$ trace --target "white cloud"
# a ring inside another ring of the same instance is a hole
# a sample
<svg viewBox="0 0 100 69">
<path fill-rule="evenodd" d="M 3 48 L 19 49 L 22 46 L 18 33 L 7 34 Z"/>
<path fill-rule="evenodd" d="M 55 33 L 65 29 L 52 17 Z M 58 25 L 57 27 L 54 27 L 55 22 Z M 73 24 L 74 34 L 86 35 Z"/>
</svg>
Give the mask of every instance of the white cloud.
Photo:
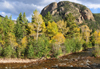
<svg viewBox="0 0 100 69">
<path fill-rule="evenodd" d="M 80 3 L 81 5 L 81 1 L 75 0 L 59 0 L 62 1 L 69 1 L 71 2 Z"/>
<path fill-rule="evenodd" d="M 0 16 L 1 15 L 5 17 L 7 15 L 9 17 L 12 15 L 10 13 L 0 12 Z"/>
<path fill-rule="evenodd" d="M 36 7 L 40 12 L 44 7 L 45 6 L 40 6 L 32 4 L 30 5 L 34 7 Z"/>
<path fill-rule="evenodd" d="M 100 4 L 85 4 L 88 8 L 93 9 L 91 8 L 95 9 L 100 8 Z"/>
<path fill-rule="evenodd" d="M 89 0 L 59 0 L 62 1 L 69 1 L 77 3 L 82 4 L 88 7 L 88 8 L 92 8 L 95 9 L 100 8 L 100 0 L 94 0 L 96 1 L 92 0 L 91 1 Z"/>
<path fill-rule="evenodd" d="M 13 9 L 14 8 L 9 2 L 5 1 L 2 3 L 2 7 L 3 6 L 8 9 Z"/>
</svg>

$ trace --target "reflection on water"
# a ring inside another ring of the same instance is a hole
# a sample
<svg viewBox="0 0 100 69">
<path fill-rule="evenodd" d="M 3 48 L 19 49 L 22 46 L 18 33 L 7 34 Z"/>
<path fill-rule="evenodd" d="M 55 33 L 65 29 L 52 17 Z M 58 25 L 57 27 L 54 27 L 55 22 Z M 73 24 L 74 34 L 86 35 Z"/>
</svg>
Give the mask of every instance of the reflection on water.
<svg viewBox="0 0 100 69">
<path fill-rule="evenodd" d="M 87 49 L 89 50 L 81 52 L 79 53 L 73 54 L 59 58 L 60 59 L 52 59 L 46 60 L 39 62 L 34 63 L 22 64 L 0 64 L 0 69 L 5 69 L 3 68 L 10 69 L 100 69 L 100 58 L 95 58 L 90 56 L 92 56 L 92 52 L 93 48 L 91 49 Z"/>
</svg>

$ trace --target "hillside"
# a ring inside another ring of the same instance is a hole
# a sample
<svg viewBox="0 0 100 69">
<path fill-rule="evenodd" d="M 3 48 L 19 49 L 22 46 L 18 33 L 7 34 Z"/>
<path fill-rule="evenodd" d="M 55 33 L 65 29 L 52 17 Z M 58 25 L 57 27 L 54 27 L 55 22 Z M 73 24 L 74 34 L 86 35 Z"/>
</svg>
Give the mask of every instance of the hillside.
<svg viewBox="0 0 100 69">
<path fill-rule="evenodd" d="M 1 14 L 0 17 L 3 17 L 4 18 Z"/>
<path fill-rule="evenodd" d="M 97 23 L 100 24 L 100 13 L 94 13 L 93 15 Z"/>
<path fill-rule="evenodd" d="M 42 16 L 44 16 L 48 13 L 46 12 L 50 12 L 51 13 L 53 17 L 52 17 L 55 22 L 56 22 L 62 19 L 65 19 L 68 14 L 71 13 L 72 13 L 75 18 L 77 23 L 79 24 L 83 23 L 84 20 L 88 20 L 95 21 L 95 20 L 92 13 L 86 6 L 79 4 L 67 1 L 62 1 L 58 3 L 54 2 L 50 4 L 44 8 L 43 9 L 41 12 Z"/>
<path fill-rule="evenodd" d="M 86 20 L 81 24 L 79 25 L 88 25 L 90 29 L 96 29 L 97 30 L 98 29 L 99 31 L 100 27 L 100 13 L 93 13 L 93 17 L 94 15 L 95 22 L 90 20 Z"/>
</svg>

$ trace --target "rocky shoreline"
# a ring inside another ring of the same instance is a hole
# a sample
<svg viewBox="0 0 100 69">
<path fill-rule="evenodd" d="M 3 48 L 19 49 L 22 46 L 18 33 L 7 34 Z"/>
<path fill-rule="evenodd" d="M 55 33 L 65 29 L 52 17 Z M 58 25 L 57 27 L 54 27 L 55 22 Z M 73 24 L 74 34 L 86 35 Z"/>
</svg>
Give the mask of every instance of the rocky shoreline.
<svg viewBox="0 0 100 69">
<path fill-rule="evenodd" d="M 53 60 L 58 58 L 48 58 L 49 59 L 42 57 L 42 58 L 34 59 L 27 59 L 15 58 L 0 58 L 0 63 L 31 63 L 40 62 L 41 64 L 42 61 L 52 59 Z M 57 57 L 59 58 L 63 58 L 61 57 L 66 56 L 73 54 L 74 53 L 66 53 L 68 54 L 63 54 Z M 78 53 L 82 51 L 81 49 L 79 52 L 76 53 Z"/>
<path fill-rule="evenodd" d="M 0 58 L 0 63 L 27 63 L 36 62 L 40 59 L 26 59 L 14 58 Z"/>
</svg>

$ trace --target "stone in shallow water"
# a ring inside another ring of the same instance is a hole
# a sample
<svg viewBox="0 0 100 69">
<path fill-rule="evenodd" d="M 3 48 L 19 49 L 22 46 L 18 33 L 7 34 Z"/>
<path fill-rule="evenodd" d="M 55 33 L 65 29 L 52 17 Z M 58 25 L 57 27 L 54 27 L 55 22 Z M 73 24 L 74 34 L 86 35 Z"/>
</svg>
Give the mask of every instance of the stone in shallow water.
<svg viewBox="0 0 100 69">
<path fill-rule="evenodd" d="M 90 62 L 92 62 L 87 59 L 86 61 L 87 63 Z"/>
<path fill-rule="evenodd" d="M 84 63 L 79 64 L 82 65 L 84 65 Z"/>
<path fill-rule="evenodd" d="M 54 65 L 56 66 L 52 66 L 52 68 L 58 68 L 58 64 Z"/>
<path fill-rule="evenodd" d="M 73 67 L 73 65 L 69 66 L 72 67 Z"/>
<path fill-rule="evenodd" d="M 24 69 L 25 68 L 28 66 L 24 65 Z"/>
<path fill-rule="evenodd" d="M 57 65 L 61 66 L 65 66 L 67 64 L 65 63 L 60 63 Z"/>
<path fill-rule="evenodd" d="M 73 59 L 73 61 L 78 61 L 78 59 Z"/>
<path fill-rule="evenodd" d="M 69 59 L 64 59 L 65 61 Z"/>
<path fill-rule="evenodd" d="M 8 68 L 6 67 L 5 67 L 6 69 Z"/>
</svg>

